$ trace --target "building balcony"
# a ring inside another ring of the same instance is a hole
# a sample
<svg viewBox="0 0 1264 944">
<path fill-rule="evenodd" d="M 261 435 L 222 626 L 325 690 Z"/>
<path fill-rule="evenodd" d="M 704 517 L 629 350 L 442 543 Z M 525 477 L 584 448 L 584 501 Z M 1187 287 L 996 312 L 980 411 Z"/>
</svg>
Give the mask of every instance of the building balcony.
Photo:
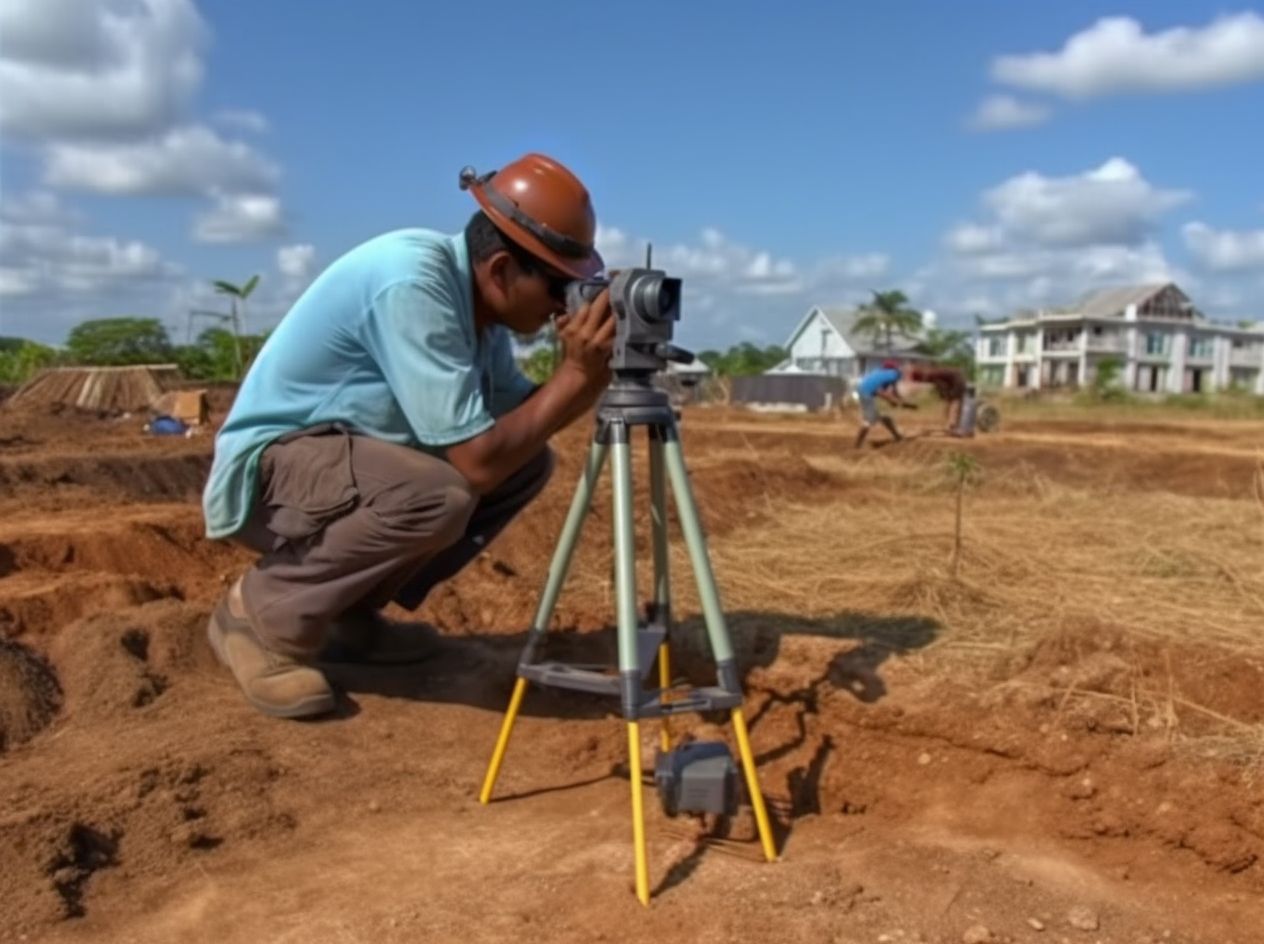
<svg viewBox="0 0 1264 944">
<path fill-rule="evenodd" d="M 1261 366 L 1262 352 L 1259 348 L 1247 348 L 1243 349 L 1234 349 L 1230 351 L 1229 362 L 1230 366 L 1257 367 Z"/>
<path fill-rule="evenodd" d="M 1125 338 L 1101 336 L 1095 337 L 1090 335 L 1087 342 L 1087 350 L 1097 352 L 1123 353 L 1126 349 L 1126 343 Z"/>
</svg>

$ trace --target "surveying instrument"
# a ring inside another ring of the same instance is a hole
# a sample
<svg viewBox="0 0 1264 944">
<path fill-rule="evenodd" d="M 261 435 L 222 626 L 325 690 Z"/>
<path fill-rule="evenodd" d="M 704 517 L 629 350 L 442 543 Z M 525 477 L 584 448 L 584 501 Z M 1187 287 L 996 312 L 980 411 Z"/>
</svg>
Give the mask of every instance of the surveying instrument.
<svg viewBox="0 0 1264 944">
<path fill-rule="evenodd" d="M 528 683 L 618 698 L 627 727 L 632 808 L 636 897 L 646 906 L 650 897 L 644 820 L 640 720 L 660 718 L 660 747 L 655 766 L 655 779 L 664 811 L 671 817 L 681 812 L 733 814 L 738 806 L 737 770 L 726 743 L 693 741 L 673 748 L 669 720 L 675 714 L 729 711 L 764 857 L 773 862 L 776 852 L 743 714 L 738 671 L 683 456 L 675 415 L 667 393 L 653 386 L 652 377 L 670 361 L 690 362 L 693 355 L 671 344 L 673 323 L 680 318 L 681 280 L 651 268 L 648 250 L 645 268 L 620 271 L 612 280 L 594 279 L 571 283 L 567 290 L 567 309 L 574 311 L 608 287 L 616 329 L 611 365 L 614 378 L 600 401 L 590 450 L 551 561 L 547 578 L 517 669 L 517 678 L 480 793 L 480 803 L 488 804 Z M 609 457 L 612 466 L 614 573 L 618 656 L 617 671 L 539 659 L 547 632 L 595 487 Z M 667 512 L 668 483 L 695 577 L 717 678 L 713 687 L 672 686 L 670 660 L 671 616 Z M 636 596 L 631 431 L 640 425 L 648 432 L 653 595 L 639 619 Z M 646 687 L 656 657 L 658 665 L 658 688 Z"/>
</svg>

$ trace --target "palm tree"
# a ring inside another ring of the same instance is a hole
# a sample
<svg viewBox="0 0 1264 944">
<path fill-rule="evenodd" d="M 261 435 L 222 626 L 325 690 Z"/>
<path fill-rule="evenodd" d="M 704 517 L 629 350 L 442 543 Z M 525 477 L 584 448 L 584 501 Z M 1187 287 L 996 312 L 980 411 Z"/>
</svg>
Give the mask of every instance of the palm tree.
<svg viewBox="0 0 1264 944">
<path fill-rule="evenodd" d="M 870 335 L 875 346 L 889 351 L 892 347 L 893 334 L 911 339 L 916 338 L 922 327 L 921 313 L 907 306 L 908 298 L 899 290 L 880 292 L 871 289 L 873 300 L 859 308 L 859 316 L 854 323 L 854 331 Z"/>
<path fill-rule="evenodd" d="M 239 286 L 225 280 L 214 280 L 212 284 L 218 293 L 228 295 L 231 300 L 231 312 L 229 317 L 234 341 L 234 354 L 237 379 L 240 380 L 244 372 L 240 339 L 243 333 L 245 302 L 258 285 L 260 278 L 259 274 L 255 274 L 243 284 Z"/>
</svg>

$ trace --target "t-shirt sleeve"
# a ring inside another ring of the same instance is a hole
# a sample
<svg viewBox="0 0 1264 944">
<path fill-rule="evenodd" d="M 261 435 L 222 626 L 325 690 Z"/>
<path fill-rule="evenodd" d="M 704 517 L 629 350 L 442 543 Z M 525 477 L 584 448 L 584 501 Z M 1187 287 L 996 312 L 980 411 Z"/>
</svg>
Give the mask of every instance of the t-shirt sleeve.
<svg viewBox="0 0 1264 944">
<path fill-rule="evenodd" d="M 521 373 L 513 357 L 512 339 L 509 331 L 501 329 L 494 332 L 490 357 L 490 410 L 493 416 L 500 417 L 517 407 L 534 390 L 535 384 Z"/>
<path fill-rule="evenodd" d="M 471 439 L 494 425 L 494 418 L 483 397 L 480 371 L 472 328 L 463 323 L 453 288 L 441 280 L 412 280 L 393 283 L 380 291 L 367 312 L 363 329 L 365 346 L 379 367 L 420 444 L 432 446 L 445 446 Z"/>
</svg>

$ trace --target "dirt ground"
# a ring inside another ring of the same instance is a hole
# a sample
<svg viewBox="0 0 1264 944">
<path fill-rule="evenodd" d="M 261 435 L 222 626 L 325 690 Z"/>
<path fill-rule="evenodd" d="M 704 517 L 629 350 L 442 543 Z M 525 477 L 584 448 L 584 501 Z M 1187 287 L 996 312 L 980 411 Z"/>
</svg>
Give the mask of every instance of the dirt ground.
<svg viewBox="0 0 1264 944">
<path fill-rule="evenodd" d="M 1264 433 L 1257 424 L 1191 418 L 1023 420 L 964 444 L 926 435 L 895 446 L 852 450 L 850 420 L 690 408 L 682 418 L 683 441 L 748 694 L 746 716 L 777 835 L 781 861 L 763 864 L 748 813 L 717 829 L 647 807 L 653 903 L 645 910 L 633 898 L 625 727 L 601 699 L 533 689 L 513 737 L 493 805 L 475 799 L 513 680 L 514 666 L 581 463 L 590 427 L 581 423 L 558 439 L 559 471 L 545 493 L 474 565 L 410 615 L 442 631 L 439 654 L 419 667 L 334 672 L 345 697 L 338 717 L 310 724 L 270 720 L 251 710 L 208 649 L 203 630 L 212 604 L 250 559 L 241 549 L 204 540 L 197 497 L 209 463 L 212 437 L 147 438 L 138 419 L 0 411 L 0 941 L 292 942 L 516 941 L 1051 942 L 1252 944 L 1264 940 Z M 558 650 L 586 662 L 613 656 L 609 490 L 603 483 L 555 621 Z M 672 555 L 678 672 L 707 680 L 697 598 L 677 534 Z M 954 566 L 953 450 L 972 455 L 979 470 L 964 492 L 962 548 Z M 711 718 L 674 721 L 677 734 L 729 737 Z"/>
</svg>

